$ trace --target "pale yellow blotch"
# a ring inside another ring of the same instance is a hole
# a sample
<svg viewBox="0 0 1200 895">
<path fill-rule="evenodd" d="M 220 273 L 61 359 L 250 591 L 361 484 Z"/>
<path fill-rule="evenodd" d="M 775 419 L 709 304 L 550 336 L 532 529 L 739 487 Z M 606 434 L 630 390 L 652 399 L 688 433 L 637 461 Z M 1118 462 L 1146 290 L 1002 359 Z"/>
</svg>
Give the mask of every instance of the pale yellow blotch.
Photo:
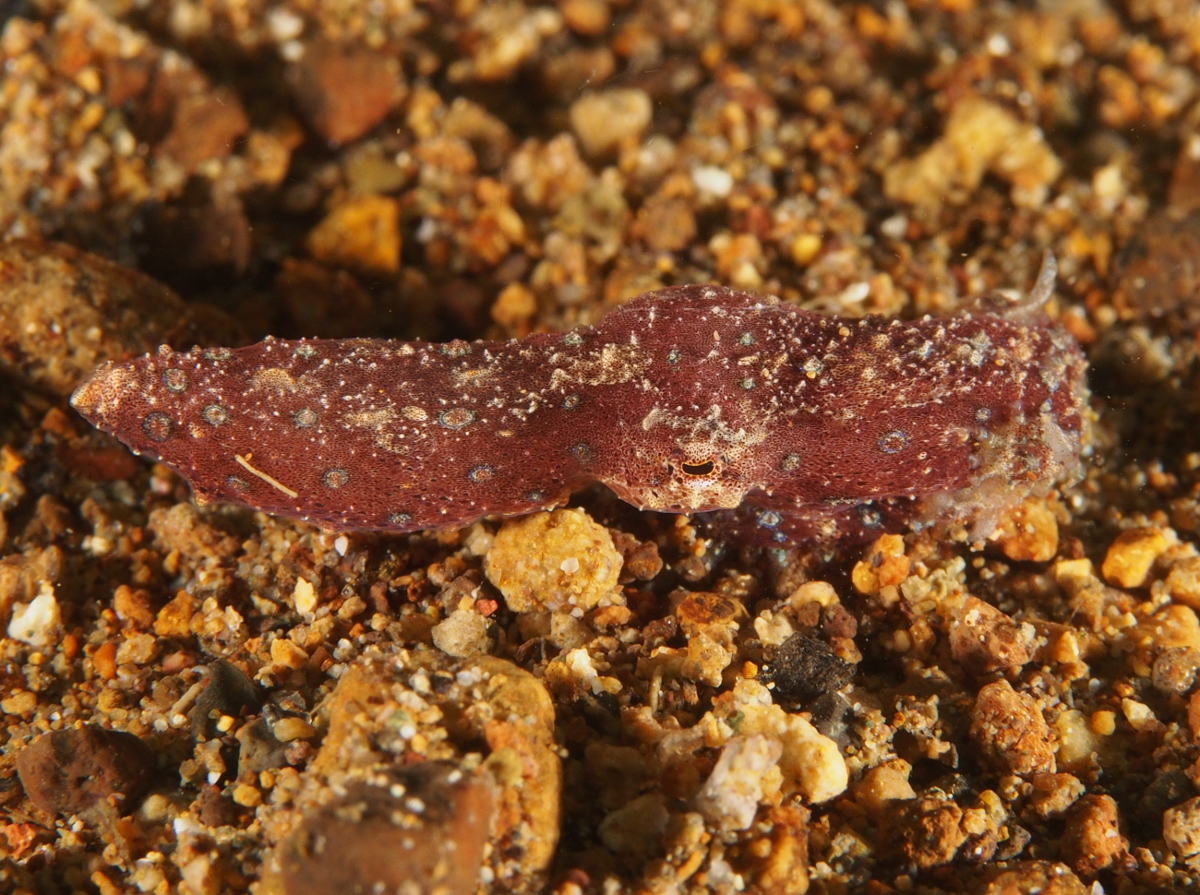
<svg viewBox="0 0 1200 895">
<path fill-rule="evenodd" d="M 346 414 L 344 418 L 349 425 L 365 428 L 379 428 L 385 426 L 393 421 L 396 415 L 395 410 L 391 408 L 380 409 L 355 412 Z"/>
<path fill-rule="evenodd" d="M 599 352 L 583 357 L 570 359 L 563 367 L 555 369 L 551 375 L 550 388 L 560 388 L 565 385 L 575 383 L 590 385 L 615 385 L 634 381 L 651 366 L 650 354 L 634 345 L 604 345 Z"/>
<path fill-rule="evenodd" d="M 300 390 L 300 384 L 286 370 L 279 368 L 266 368 L 255 372 L 252 377 L 250 389 L 251 391 L 260 389 L 274 391 L 281 393 L 288 392 L 294 393 Z"/>
</svg>

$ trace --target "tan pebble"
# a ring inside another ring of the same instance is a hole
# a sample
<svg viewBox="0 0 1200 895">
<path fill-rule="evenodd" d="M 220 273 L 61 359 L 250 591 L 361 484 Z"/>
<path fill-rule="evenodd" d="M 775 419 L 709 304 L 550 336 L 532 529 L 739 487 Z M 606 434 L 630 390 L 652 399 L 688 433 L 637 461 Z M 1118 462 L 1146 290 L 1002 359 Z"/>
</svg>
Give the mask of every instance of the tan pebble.
<svg viewBox="0 0 1200 895">
<path fill-rule="evenodd" d="M 611 11 L 606 0 L 565 0 L 560 7 L 567 27 L 576 33 L 585 36 L 593 37 L 601 35 L 608 29 L 611 19 Z"/>
<path fill-rule="evenodd" d="M 1065 773 L 1041 773 L 1033 775 L 1030 781 L 1033 791 L 1029 798 L 1029 809 L 1038 819 L 1047 820 L 1061 816 L 1086 791 L 1083 782 L 1073 775 Z"/>
<path fill-rule="evenodd" d="M 734 651 L 705 633 L 698 633 L 688 639 L 687 657 L 682 664 L 680 672 L 686 678 L 715 687 L 721 686 L 722 673 L 731 663 L 734 657 Z"/>
<path fill-rule="evenodd" d="M 600 823 L 598 832 L 601 842 L 613 853 L 629 855 L 649 855 L 658 849 L 660 840 L 670 818 L 662 794 L 652 792 L 636 797 L 625 805 L 609 813 Z"/>
<path fill-rule="evenodd" d="M 141 633 L 128 638 L 119 645 L 116 654 L 117 666 L 129 664 L 139 666 L 144 666 L 153 662 L 158 656 L 160 652 L 160 642 L 156 636 L 148 633 Z"/>
<path fill-rule="evenodd" d="M 1058 548 L 1058 524 L 1055 515 L 1044 499 L 1029 498 L 1014 508 L 1004 520 L 994 537 L 1006 557 L 1014 561 L 1047 562 L 1053 558 Z"/>
<path fill-rule="evenodd" d="M 585 155 L 592 157 L 602 157 L 611 154 L 624 145 L 636 143 L 652 119 L 653 105 L 649 95 L 641 89 L 617 88 L 584 95 L 573 103 L 569 112 L 571 127 Z"/>
<path fill-rule="evenodd" d="M 792 241 L 790 247 L 790 253 L 793 263 L 802 267 L 806 267 L 814 261 L 821 250 L 823 243 L 822 239 L 818 234 L 803 233 L 796 236 Z"/>
<path fill-rule="evenodd" d="M 400 651 L 387 661 L 360 660 L 343 674 L 326 703 L 327 729 L 319 751 L 304 773 L 307 778 L 338 780 L 377 768 L 386 769 L 405 755 L 456 756 L 456 742 L 471 743 L 475 752 L 485 743 L 483 767 L 495 784 L 496 815 L 490 838 L 506 847 L 492 850 L 489 869 L 499 878 L 538 878 L 553 857 L 559 833 L 562 781 L 562 765 L 555 739 L 555 713 L 544 683 L 511 662 L 484 656 L 457 661 L 436 650 Z M 456 719 L 451 739 L 443 725 L 448 715 Z M 413 683 L 436 678 L 445 684 L 437 688 Z M 487 825 L 471 833 L 488 837 Z M 414 714 L 414 706 L 428 704 L 428 709 Z M 478 880 L 472 876 L 471 893 Z"/>
<path fill-rule="evenodd" d="M 299 717 L 284 717 L 275 722 L 271 730 L 277 740 L 284 743 L 304 739 L 309 739 L 316 735 L 316 731 L 310 723 Z"/>
<path fill-rule="evenodd" d="M 381 769 L 366 779 L 343 784 L 327 802 L 308 809 L 271 854 L 261 887 L 270 895 L 321 895 L 338 892 L 437 892 L 446 895 L 471 895 L 476 891 L 494 809 L 494 790 L 484 774 L 466 774 L 448 763 L 431 761 L 404 767 Z"/>
<path fill-rule="evenodd" d="M 1147 646 L 1160 650 L 1173 648 L 1200 649 L 1200 621 L 1195 610 L 1188 606 L 1169 604 L 1139 623 L 1139 631 L 1148 636 Z"/>
<path fill-rule="evenodd" d="M 823 581 L 810 581 L 801 585 L 789 596 L 787 601 L 789 606 L 795 609 L 799 609 L 808 603 L 814 602 L 823 607 L 834 605 L 840 602 L 837 592 L 830 583 Z"/>
<path fill-rule="evenodd" d="M 514 282 L 505 287 L 497 297 L 491 308 L 491 316 L 493 321 L 514 335 L 521 336 L 529 333 L 530 319 L 537 313 L 537 304 L 535 295 L 529 288 L 520 283 Z"/>
<path fill-rule="evenodd" d="M 106 641 L 92 654 L 92 662 L 97 674 L 104 680 L 113 680 L 117 674 L 116 654 L 117 650 L 116 642 Z"/>
<path fill-rule="evenodd" d="M 544 512 L 504 522 L 484 562 L 485 574 L 503 595 L 509 608 L 515 612 L 550 610 L 583 613 L 599 606 L 624 603 L 618 585 L 623 560 L 607 529 L 595 522 L 581 509 L 561 509 L 548 513 Z"/>
<path fill-rule="evenodd" d="M 601 629 L 619 628 L 628 624 L 634 619 L 634 613 L 627 606 L 615 606 L 600 607 L 594 610 L 590 618 L 592 624 Z"/>
<path fill-rule="evenodd" d="M 1057 764 L 1064 769 L 1079 773 L 1086 771 L 1094 754 L 1100 746 L 1100 741 L 1092 730 L 1090 719 L 1078 710 L 1068 710 L 1060 714 L 1055 720 L 1054 728 L 1058 738 L 1059 747 L 1057 755 Z"/>
<path fill-rule="evenodd" d="M 725 744 L 715 766 L 693 801 L 694 807 L 713 825 L 723 833 L 748 829 L 753 822 L 760 803 L 764 797 L 764 782 L 773 771 L 778 779 L 777 765 L 782 753 L 782 746 L 778 740 L 759 735 L 745 737 L 735 736 Z"/>
<path fill-rule="evenodd" d="M 298 578 L 294 586 L 292 597 L 292 603 L 297 612 L 304 614 L 313 612 L 317 603 L 317 596 L 314 586 L 307 579 Z"/>
<path fill-rule="evenodd" d="M 901 536 L 893 534 L 883 536 L 867 549 L 864 560 L 856 564 L 852 572 L 852 583 L 859 592 L 865 594 L 876 594 L 884 587 L 898 585 L 907 578 L 911 567 L 909 559 L 904 553 L 904 542 Z"/>
<path fill-rule="evenodd" d="M 36 693 L 21 689 L 10 692 L 0 700 L 0 711 L 6 715 L 23 716 L 29 715 L 37 708 L 38 700 Z"/>
<path fill-rule="evenodd" d="M 371 274 L 394 274 L 400 269 L 401 239 L 399 220 L 399 203 L 392 197 L 368 195 L 352 198 L 334 207 L 310 233 L 307 240 L 307 248 L 314 258 L 333 267 L 345 267 Z"/>
<path fill-rule="evenodd" d="M 1034 699 L 1028 695 L 1016 692 L 1007 681 L 997 681 L 980 689 L 972 714 L 971 735 L 987 758 L 998 768 L 1012 774 L 1022 775 L 1038 772 L 1052 772 L 1056 770 L 1052 736 L 1044 718 Z"/>
<path fill-rule="evenodd" d="M 270 648 L 271 661 L 277 665 L 292 669 L 298 669 L 304 666 L 308 660 L 308 654 L 299 645 L 287 638 L 279 638 L 272 642 Z"/>
<path fill-rule="evenodd" d="M 1178 541 L 1173 530 L 1155 527 L 1142 527 L 1128 530 L 1120 534 L 1109 548 L 1101 569 L 1104 578 L 1112 585 L 1128 588 L 1143 587 L 1147 582 L 1152 568 L 1158 557 Z"/>
<path fill-rule="evenodd" d="M 849 770 L 836 742 L 821 733 L 802 716 L 787 713 L 780 706 L 772 704 L 770 691 L 757 680 L 741 680 L 735 687 L 736 703 L 729 707 L 740 713 L 738 732 L 742 736 L 758 733 L 778 739 L 783 744 L 783 753 L 779 762 L 784 793 L 797 792 L 810 803 L 828 801 L 845 791 L 849 781 Z"/>
<path fill-rule="evenodd" d="M 192 619 L 197 610 L 197 602 L 195 597 L 185 591 L 179 591 L 175 598 L 160 609 L 154 623 L 154 633 L 160 637 L 165 638 L 181 639 L 190 636 Z"/>
<path fill-rule="evenodd" d="M 1110 736 L 1116 731 L 1116 713 L 1110 710 L 1098 710 L 1091 715 L 1091 728 L 1094 733 L 1103 736 Z"/>
<path fill-rule="evenodd" d="M 1194 556 L 1188 556 L 1176 561 L 1171 565 L 1165 580 L 1165 585 L 1167 592 L 1174 601 L 1189 606 L 1194 609 L 1200 609 L 1200 557 Z"/>
<path fill-rule="evenodd" d="M 1070 594 L 1074 594 L 1099 581 L 1095 573 L 1095 568 L 1091 561 L 1085 558 L 1076 560 L 1061 560 L 1054 564 L 1051 571 L 1057 583 Z"/>
<path fill-rule="evenodd" d="M 488 625 L 487 620 L 474 609 L 456 609 L 444 620 L 433 627 L 432 634 L 434 645 L 449 655 L 459 658 L 487 653 L 489 643 L 487 631 Z"/>
<path fill-rule="evenodd" d="M 1128 698 L 1123 698 L 1121 702 L 1122 713 L 1131 726 L 1136 730 L 1142 730 L 1157 721 L 1151 708 L 1142 702 Z"/>
<path fill-rule="evenodd" d="M 867 811 L 877 815 L 886 810 L 888 802 L 908 800 L 916 797 L 916 793 L 909 781 L 911 765 L 902 759 L 898 759 L 887 764 L 872 768 L 855 787 L 854 794 L 856 801 Z"/>
<path fill-rule="evenodd" d="M 262 792 L 256 787 L 249 784 L 239 784 L 234 787 L 232 798 L 235 803 L 244 807 L 250 808 L 254 808 L 262 803 Z"/>
<path fill-rule="evenodd" d="M 948 116 L 943 137 L 916 158 L 898 161 L 888 166 L 884 176 L 884 192 L 889 198 L 930 209 L 950 196 L 960 201 L 976 189 L 988 173 L 1010 183 L 1013 203 L 1026 207 L 1037 207 L 1043 203 L 1049 187 L 1062 171 L 1062 163 L 1047 144 L 1040 129 L 1023 121 L 1007 109 L 993 102 L 968 95 L 954 105 Z"/>
<path fill-rule="evenodd" d="M 711 625 L 728 628 L 735 632 L 738 628 L 738 620 L 746 617 L 746 610 L 743 603 L 715 593 L 701 592 L 693 592 L 686 595 L 676 607 L 675 614 L 684 633 L 690 636 L 699 632 Z"/>
<path fill-rule="evenodd" d="M 148 629 L 153 625 L 155 618 L 155 613 L 150 595 L 147 591 L 139 589 L 135 590 L 127 585 L 119 585 L 114 592 L 112 600 L 113 609 L 121 621 L 137 629 Z"/>
</svg>

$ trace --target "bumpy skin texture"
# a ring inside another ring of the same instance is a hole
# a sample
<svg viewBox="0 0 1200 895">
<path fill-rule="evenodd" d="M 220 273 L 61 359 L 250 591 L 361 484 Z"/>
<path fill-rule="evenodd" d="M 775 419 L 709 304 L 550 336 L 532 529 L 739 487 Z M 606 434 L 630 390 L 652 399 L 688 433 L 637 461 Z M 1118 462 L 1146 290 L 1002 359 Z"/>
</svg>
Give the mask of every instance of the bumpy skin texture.
<svg viewBox="0 0 1200 895">
<path fill-rule="evenodd" d="M 637 508 L 678 513 L 742 508 L 736 518 L 780 539 L 790 535 L 830 542 L 860 539 L 905 525 L 960 521 L 986 537 L 1006 507 L 1078 470 L 1085 389 L 1079 348 L 1040 312 L 1054 282 L 1050 268 L 1030 299 L 1016 303 L 991 295 L 960 317 L 909 322 L 876 317 L 854 320 L 827 317 L 719 286 L 681 286 L 642 295 L 594 327 L 513 341 L 435 344 L 371 340 L 266 341 L 248 348 L 160 352 L 129 363 L 104 365 L 76 391 L 71 403 L 89 419 L 135 449 L 180 469 L 203 499 L 232 501 L 336 529 L 412 530 L 465 524 L 489 514 L 508 516 L 559 505 L 578 487 L 600 481 Z"/>
</svg>

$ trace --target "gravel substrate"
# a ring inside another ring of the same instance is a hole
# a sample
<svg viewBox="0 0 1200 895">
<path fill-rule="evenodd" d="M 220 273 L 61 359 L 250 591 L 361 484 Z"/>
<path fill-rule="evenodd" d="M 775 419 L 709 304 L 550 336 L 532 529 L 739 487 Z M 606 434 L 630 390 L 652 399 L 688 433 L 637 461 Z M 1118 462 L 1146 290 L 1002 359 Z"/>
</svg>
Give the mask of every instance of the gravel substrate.
<svg viewBox="0 0 1200 895">
<path fill-rule="evenodd" d="M 1195 0 L 821 2 L 817 0 L 186 0 L 33 0 L 0 4 L 0 643 L 0 892 L 308 895 L 327 892 L 470 893 L 958 893 L 1071 895 L 1181 891 L 1200 884 L 1200 15 Z M 67 398 L 97 365 L 157 350 L 243 346 L 269 336 L 457 340 L 516 338 L 592 325 L 634 296 L 660 287 L 713 282 L 848 318 L 946 316 L 993 289 L 1028 292 L 1049 249 L 1061 273 L 1049 316 L 1084 349 L 1091 393 L 1082 478 L 1018 502 L 997 491 L 995 531 L 984 541 L 954 523 L 889 531 L 865 543 L 758 539 L 704 516 L 641 512 L 597 486 L 552 511 L 407 534 L 331 531 L 234 505 L 199 502 L 172 468 L 143 461 L 73 412 Z"/>
</svg>

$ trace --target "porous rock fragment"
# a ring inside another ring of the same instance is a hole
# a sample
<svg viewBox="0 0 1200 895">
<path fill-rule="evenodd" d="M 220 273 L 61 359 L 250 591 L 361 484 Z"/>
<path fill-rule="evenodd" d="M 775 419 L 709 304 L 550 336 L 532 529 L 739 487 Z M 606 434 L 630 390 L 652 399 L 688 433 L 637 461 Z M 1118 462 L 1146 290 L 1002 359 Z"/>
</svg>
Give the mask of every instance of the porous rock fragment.
<svg viewBox="0 0 1200 895">
<path fill-rule="evenodd" d="M 651 120 L 653 112 L 651 97 L 644 91 L 634 88 L 618 88 L 587 94 L 575 101 L 569 112 L 572 128 L 585 154 L 592 157 L 601 157 L 611 154 L 626 144 L 635 144 Z"/>
<path fill-rule="evenodd" d="M 560 509 L 507 521 L 502 527 L 485 559 L 484 569 L 488 578 L 502 593 L 509 608 L 514 612 L 545 611 L 581 613 L 599 606 L 621 602 L 618 582 L 623 560 L 607 529 L 592 520 L 582 509 Z"/>
<path fill-rule="evenodd" d="M 795 633 L 772 653 L 768 665 L 764 668 L 762 678 L 771 685 L 776 697 L 782 701 L 805 703 L 845 687 L 853 677 L 854 666 L 837 655 L 826 642 L 801 633 Z"/>
<path fill-rule="evenodd" d="M 89 725 L 81 728 L 55 731 L 41 736 L 17 753 L 15 761 L 20 780 L 31 802 L 41 810 L 53 813 L 80 813 L 113 795 L 121 797 L 120 807 L 123 813 L 129 813 L 135 800 L 149 787 L 155 766 L 154 752 L 134 734 Z"/>
<path fill-rule="evenodd" d="M 1043 203 L 1049 188 L 1062 171 L 1062 163 L 1047 144 L 1038 126 L 1022 121 L 1011 112 L 989 100 L 969 95 L 958 101 L 949 114 L 943 136 L 921 155 L 890 165 L 884 173 L 884 192 L 889 198 L 933 210 L 942 202 L 965 203 L 988 173 L 1009 182 L 1014 205 L 1036 208 Z"/>
<path fill-rule="evenodd" d="M 1163 839 L 1170 850 L 1178 857 L 1194 869 L 1200 869 L 1200 796 L 1188 800 L 1166 811 L 1163 816 Z"/>
<path fill-rule="evenodd" d="M 1033 697 L 1016 692 L 1007 681 L 1001 680 L 987 685 L 980 690 L 973 711 L 970 733 L 985 757 L 1001 770 L 1011 774 L 1022 775 L 1038 772 L 1052 773 L 1056 770 L 1052 734 Z"/>
<path fill-rule="evenodd" d="M 950 627 L 950 645 L 952 657 L 970 673 L 981 676 L 997 671 L 1017 671 L 1032 659 L 1037 644 L 1036 629 L 1030 623 L 1018 623 L 1009 616 L 987 603 L 974 597 L 968 597 Z"/>
<path fill-rule="evenodd" d="M 963 809 L 948 798 L 929 795 L 898 803 L 891 811 L 884 815 L 880 835 L 880 851 L 915 868 L 926 869 L 950 863 L 968 838 L 968 833 L 963 827 Z"/>
</svg>

